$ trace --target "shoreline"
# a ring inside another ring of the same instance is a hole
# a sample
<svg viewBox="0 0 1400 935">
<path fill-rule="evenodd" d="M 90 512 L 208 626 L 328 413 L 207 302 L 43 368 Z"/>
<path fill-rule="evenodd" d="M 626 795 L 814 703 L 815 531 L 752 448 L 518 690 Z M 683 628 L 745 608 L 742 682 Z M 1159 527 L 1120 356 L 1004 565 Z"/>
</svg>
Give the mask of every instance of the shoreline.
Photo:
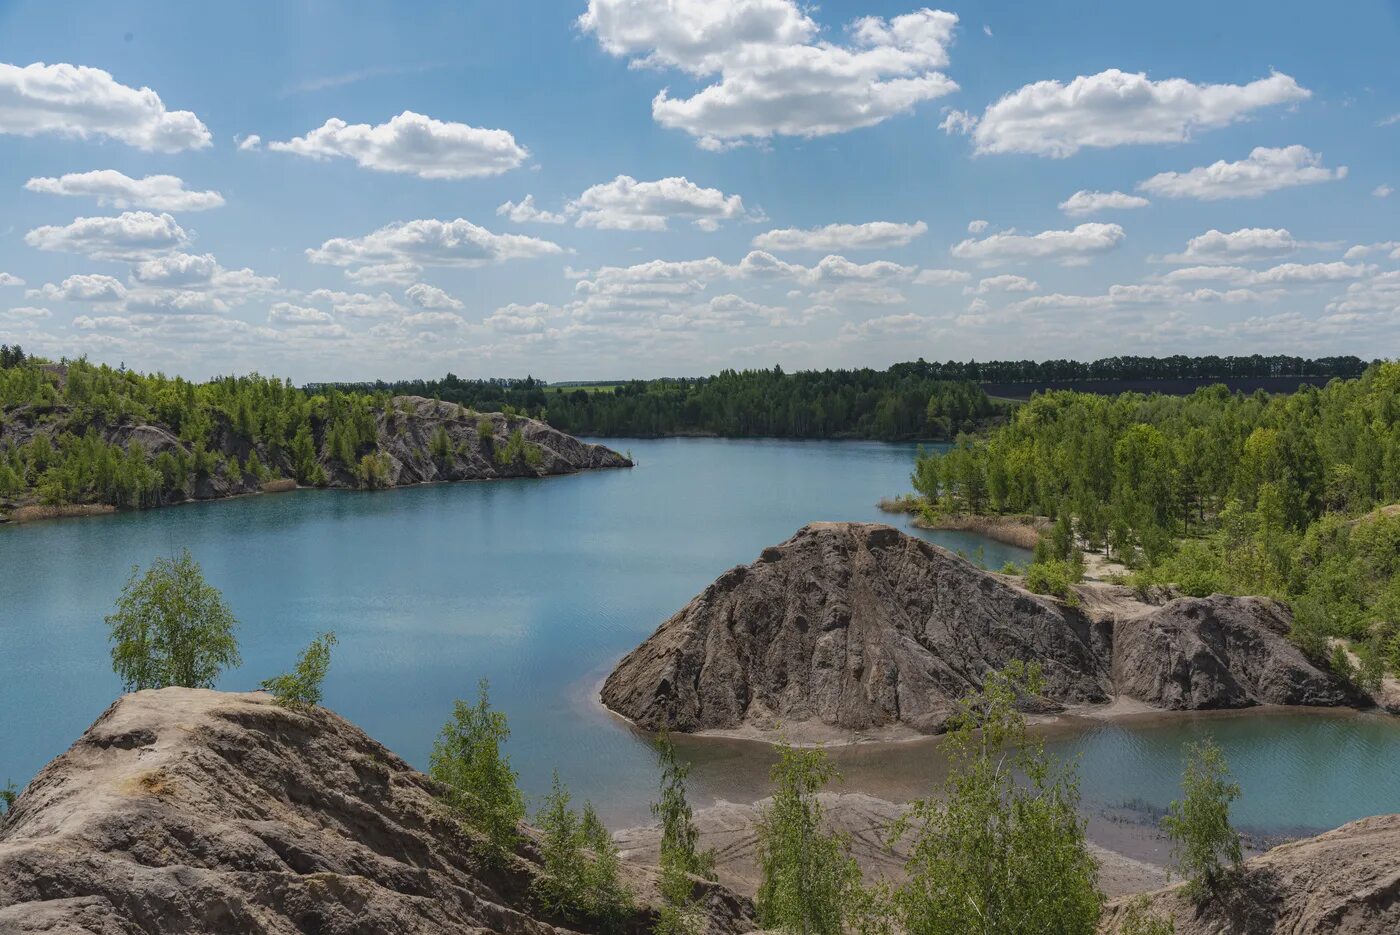
<svg viewBox="0 0 1400 935">
<path fill-rule="evenodd" d="M 964 513 L 936 514 L 929 516 L 924 512 L 924 499 L 911 493 L 879 500 L 877 506 L 882 512 L 909 515 L 911 525 L 919 529 L 976 533 L 996 542 L 1029 550 L 1034 549 L 1041 535 L 1050 526 L 1046 518 L 1026 515 L 987 515 Z"/>
</svg>

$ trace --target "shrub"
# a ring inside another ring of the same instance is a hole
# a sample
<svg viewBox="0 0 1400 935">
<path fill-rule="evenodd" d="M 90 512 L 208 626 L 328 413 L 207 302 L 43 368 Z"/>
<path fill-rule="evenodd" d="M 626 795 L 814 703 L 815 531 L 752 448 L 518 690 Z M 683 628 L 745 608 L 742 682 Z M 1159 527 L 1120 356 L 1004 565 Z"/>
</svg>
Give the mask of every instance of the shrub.
<svg viewBox="0 0 1400 935">
<path fill-rule="evenodd" d="M 488 445 L 494 442 L 494 425 L 491 419 L 483 417 L 477 422 L 477 436 L 479 441 L 484 445 Z"/>
<path fill-rule="evenodd" d="M 661 824 L 660 865 L 661 872 L 660 889 L 663 899 L 656 930 L 657 935 L 695 935 L 702 930 L 703 924 L 693 898 L 693 875 L 713 881 L 715 856 L 712 850 L 701 851 L 697 848 L 699 835 L 687 797 L 686 784 L 690 767 L 678 759 L 675 748 L 668 735 L 663 733 L 656 738 L 655 746 L 660 772 L 660 797 L 651 806 L 651 811 Z"/>
<path fill-rule="evenodd" d="M 0 816 L 7 815 L 12 810 L 19 795 L 19 792 L 12 780 L 7 782 L 5 786 L 0 788 Z"/>
<path fill-rule="evenodd" d="M 361 459 L 355 471 L 356 480 L 360 487 L 366 489 L 376 489 L 386 486 L 389 480 L 389 466 L 386 458 L 378 452 L 364 455 Z"/>
<path fill-rule="evenodd" d="M 210 688 L 222 669 L 241 663 L 234 632 L 237 622 L 218 590 L 208 584 L 187 549 L 178 557 L 156 559 L 143 576 L 137 566 L 118 599 L 115 612 L 105 618 L 111 635 L 113 667 L 128 691 L 172 686 Z"/>
<path fill-rule="evenodd" d="M 1091 935 L 1095 930 L 1102 902 L 1096 883 L 1097 865 L 1086 844 L 1076 779 L 1069 772 L 1053 773 L 1042 744 L 1027 737 L 1024 717 L 1015 709 L 1018 696 L 1042 689 L 1039 668 L 1018 663 L 988 677 L 982 692 L 966 700 L 952 722 L 947 744 L 952 767 L 940 796 L 918 801 L 891 832 L 894 841 L 912 829 L 913 841 L 906 869 L 907 881 L 895 892 L 894 903 L 901 929 L 928 935 L 1055 933 Z"/>
<path fill-rule="evenodd" d="M 755 903 L 762 926 L 810 935 L 840 935 L 848 908 L 860 887 L 860 873 L 843 835 L 821 831 L 822 809 L 815 795 L 836 775 L 822 749 L 797 750 L 783 743 L 778 747 L 779 759 L 771 774 L 777 787 L 770 804 L 763 809 L 758 828 L 757 852 L 762 876 Z"/>
<path fill-rule="evenodd" d="M 618 852 L 609 834 L 590 805 L 586 805 L 582 818 L 570 808 L 571 796 L 555 773 L 552 788 L 535 820 L 544 836 L 541 846 L 542 868 L 532 887 L 536 900 L 545 912 L 572 922 L 591 921 L 608 930 L 616 929 L 633 906 L 631 894 L 620 881 Z"/>
<path fill-rule="evenodd" d="M 487 858 L 502 864 L 514 850 L 518 837 L 517 825 L 525 816 L 524 799 L 518 788 L 517 776 L 500 750 L 501 745 L 510 735 L 505 714 L 490 709 L 487 682 L 481 681 L 477 704 L 469 705 L 459 699 L 455 704 L 453 716 L 443 728 L 430 757 L 430 775 L 448 788 L 447 803 L 466 823 L 485 835 Z"/>
<path fill-rule="evenodd" d="M 1026 568 L 1025 581 L 1026 587 L 1034 593 L 1052 595 L 1060 598 L 1073 605 L 1078 603 L 1077 596 L 1071 586 L 1083 580 L 1083 566 L 1070 561 L 1055 559 L 1047 559 L 1040 561 L 1034 561 Z"/>
<path fill-rule="evenodd" d="M 328 631 L 315 638 L 300 655 L 293 671 L 264 681 L 260 686 L 273 694 L 275 702 L 280 706 L 297 709 L 308 709 L 320 704 L 322 697 L 322 684 L 329 668 L 331 648 L 337 641 L 334 633 Z"/>
<path fill-rule="evenodd" d="M 1208 738 L 1186 747 L 1186 762 L 1182 776 L 1183 800 L 1172 802 L 1162 825 L 1172 843 L 1172 853 L 1176 871 L 1186 882 L 1185 893 L 1196 902 L 1204 902 L 1227 886 L 1242 860 L 1241 838 L 1229 822 L 1230 803 L 1240 796 L 1239 786 L 1232 781 L 1223 752 L 1213 740 Z"/>
</svg>

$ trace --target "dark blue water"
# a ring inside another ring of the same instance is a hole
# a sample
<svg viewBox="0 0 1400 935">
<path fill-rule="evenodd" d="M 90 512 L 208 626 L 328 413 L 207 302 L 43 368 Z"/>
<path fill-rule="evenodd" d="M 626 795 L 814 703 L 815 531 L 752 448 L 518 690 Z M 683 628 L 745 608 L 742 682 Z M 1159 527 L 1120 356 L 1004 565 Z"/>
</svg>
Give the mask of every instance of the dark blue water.
<svg viewBox="0 0 1400 935">
<path fill-rule="evenodd" d="M 219 688 L 246 689 L 287 668 L 315 633 L 332 628 L 338 636 L 325 702 L 420 767 L 456 697 L 474 697 L 478 679 L 490 679 L 493 701 L 511 717 L 511 757 L 529 793 L 546 790 L 552 769 L 614 822 L 642 819 L 655 782 L 646 741 L 596 706 L 596 687 L 616 661 L 719 574 L 815 520 L 894 520 L 875 509 L 878 498 L 908 489 L 913 446 L 850 442 L 655 440 L 613 443 L 637 456 L 638 468 L 543 480 L 432 486 L 376 493 L 313 491 L 0 529 L 0 776 L 22 783 L 75 739 L 117 695 L 103 620 L 134 565 L 188 546 L 238 616 L 244 664 L 221 679 Z M 1238 734 L 1217 728 L 1263 822 L 1282 826 L 1327 825 L 1376 811 L 1397 810 L 1398 735 L 1389 723 L 1340 719 L 1317 723 L 1297 716 L 1246 721 Z M 1086 799 L 1170 801 L 1180 740 L 1195 731 L 1190 720 L 1164 727 L 1105 728 L 1079 736 Z M 940 766 L 936 743 L 838 753 L 850 786 L 900 797 L 924 792 Z M 697 759 L 698 800 L 762 796 L 769 751 L 756 745 L 707 741 L 686 744 Z M 985 563 L 994 567 L 1025 553 L 968 534 L 924 533 L 928 539 L 970 552 L 982 546 Z M 1288 782 L 1272 781 L 1288 763 Z"/>
</svg>

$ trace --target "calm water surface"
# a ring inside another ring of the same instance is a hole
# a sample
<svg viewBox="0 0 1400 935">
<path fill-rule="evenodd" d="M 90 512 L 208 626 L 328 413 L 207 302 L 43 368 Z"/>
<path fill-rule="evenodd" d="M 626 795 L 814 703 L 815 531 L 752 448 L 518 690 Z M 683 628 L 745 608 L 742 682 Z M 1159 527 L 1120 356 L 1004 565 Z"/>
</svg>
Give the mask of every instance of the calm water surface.
<svg viewBox="0 0 1400 935">
<path fill-rule="evenodd" d="M 546 790 L 552 769 L 615 823 L 641 820 L 655 781 L 646 740 L 595 705 L 596 687 L 615 662 L 718 575 L 815 520 L 887 520 L 874 506 L 879 497 L 906 490 L 914 448 L 903 444 L 688 440 L 612 442 L 636 455 L 638 468 L 543 480 L 431 486 L 371 494 L 313 491 L 0 529 L 0 777 L 25 781 L 78 736 L 118 693 L 102 621 L 134 565 L 188 546 L 239 617 L 244 666 L 223 676 L 219 688 L 245 689 L 286 668 L 315 633 L 332 628 L 340 638 L 326 687 L 326 703 L 421 768 L 455 697 L 473 697 L 478 679 L 490 679 L 493 701 L 511 716 L 511 756 L 529 793 Z M 1101 727 L 1060 738 L 1064 750 L 1080 753 L 1086 801 L 1167 803 L 1174 787 L 1180 742 L 1208 727 L 1221 737 L 1245 787 L 1251 818 L 1268 827 L 1325 826 L 1365 814 L 1399 809 L 1400 734 L 1381 719 L 1291 717 L 1200 723 L 1191 718 L 1156 727 Z M 851 787 L 903 798 L 921 793 L 940 771 L 936 742 L 847 750 L 835 753 Z M 762 796 L 769 751 L 753 744 L 690 741 L 685 747 L 697 760 L 698 799 Z M 1026 553 L 963 533 L 920 533 L 934 542 L 981 555 L 993 568 Z"/>
</svg>

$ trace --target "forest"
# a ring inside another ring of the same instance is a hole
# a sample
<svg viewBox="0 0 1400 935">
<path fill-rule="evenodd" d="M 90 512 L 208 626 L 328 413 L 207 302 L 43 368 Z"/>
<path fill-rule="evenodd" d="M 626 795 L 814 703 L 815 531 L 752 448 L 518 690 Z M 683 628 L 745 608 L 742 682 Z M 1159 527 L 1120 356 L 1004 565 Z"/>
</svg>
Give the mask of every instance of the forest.
<svg viewBox="0 0 1400 935">
<path fill-rule="evenodd" d="M 1195 596 L 1218 592 L 1268 595 L 1289 601 L 1295 610 L 1294 638 L 1301 648 L 1365 682 L 1376 682 L 1383 668 L 1400 669 L 1400 448 L 1400 362 L 1372 364 L 1361 376 L 1287 395 L 1233 394 L 1216 385 L 1185 397 L 1133 394 L 1106 396 L 1060 391 L 1037 394 L 1005 424 L 981 435 L 962 435 L 949 451 L 920 456 L 912 479 L 928 513 L 1025 514 L 1055 520 L 1030 573 L 1060 591 L 1066 566 L 1078 575 L 1080 550 L 1102 551 L 1131 570 L 1125 580 L 1141 587 L 1169 583 Z M 1347 641 L 1352 655 L 1339 651 L 1334 637 Z"/>
</svg>

